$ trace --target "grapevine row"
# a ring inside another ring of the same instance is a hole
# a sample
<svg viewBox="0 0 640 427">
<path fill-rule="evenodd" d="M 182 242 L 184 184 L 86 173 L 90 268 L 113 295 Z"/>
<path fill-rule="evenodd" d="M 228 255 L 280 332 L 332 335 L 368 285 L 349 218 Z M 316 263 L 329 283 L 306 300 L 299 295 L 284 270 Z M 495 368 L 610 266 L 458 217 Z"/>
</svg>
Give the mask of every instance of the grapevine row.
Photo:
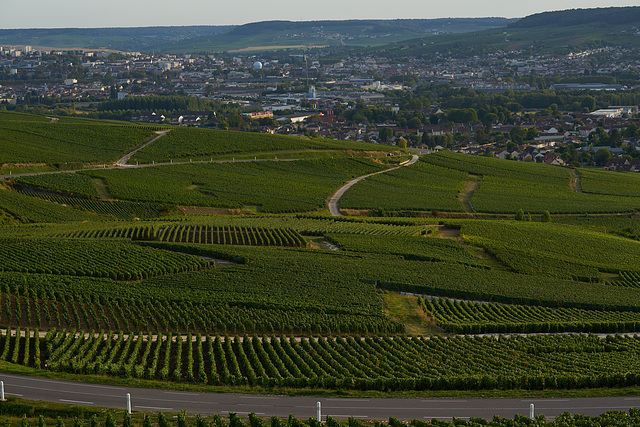
<svg viewBox="0 0 640 427">
<path fill-rule="evenodd" d="M 51 331 L 41 338 L 37 332 L 6 330 L 0 339 L 0 358 L 14 363 L 79 374 L 93 374 L 217 385 L 248 385 L 252 386 L 376 390 L 555 389 L 634 386 L 640 385 L 640 361 L 636 356 L 640 348 L 640 336 L 609 336 L 605 338 L 586 335 L 545 336 L 417 338 L 413 337 L 341 337 L 293 338 L 269 336 L 205 336 L 196 335 L 100 333 L 77 331 Z M 41 358 L 36 360 L 36 344 Z"/>
</svg>

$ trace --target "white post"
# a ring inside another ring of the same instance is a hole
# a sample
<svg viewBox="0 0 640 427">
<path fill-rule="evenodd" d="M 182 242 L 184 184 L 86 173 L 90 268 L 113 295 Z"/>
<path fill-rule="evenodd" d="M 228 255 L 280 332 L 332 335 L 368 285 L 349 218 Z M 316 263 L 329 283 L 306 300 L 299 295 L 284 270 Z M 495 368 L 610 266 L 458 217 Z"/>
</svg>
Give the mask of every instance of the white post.
<svg viewBox="0 0 640 427">
<path fill-rule="evenodd" d="M 5 400 L 4 382 L 2 381 L 0 381 L 0 401 L 5 401 L 6 399 Z"/>
<path fill-rule="evenodd" d="M 127 410 L 128 414 L 130 414 L 132 413 L 131 406 L 131 398 L 130 393 L 127 393 L 126 396 L 127 406 Z"/>
<path fill-rule="evenodd" d="M 534 419 L 535 418 L 534 411 L 534 405 L 532 402 L 530 405 L 530 416 L 529 414 L 530 419 Z"/>
<path fill-rule="evenodd" d="M 319 400 L 317 403 L 317 421 L 320 422 L 322 421 L 321 412 L 321 403 Z"/>
</svg>

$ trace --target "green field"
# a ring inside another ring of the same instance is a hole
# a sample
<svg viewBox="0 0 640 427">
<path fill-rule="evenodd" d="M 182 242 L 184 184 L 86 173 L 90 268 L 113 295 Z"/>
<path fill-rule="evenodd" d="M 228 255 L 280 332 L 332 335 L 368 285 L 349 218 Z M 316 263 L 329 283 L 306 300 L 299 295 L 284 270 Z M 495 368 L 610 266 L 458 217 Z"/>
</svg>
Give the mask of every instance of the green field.
<svg viewBox="0 0 640 427">
<path fill-rule="evenodd" d="M 146 127 L 97 121 L 59 118 L 55 120 L 45 117 L 5 112 L 0 112 L 0 163 L 38 163 L 51 164 L 71 162 L 78 163 L 111 163 L 152 137 L 154 133 L 152 127 Z"/>
<path fill-rule="evenodd" d="M 394 151 L 395 147 L 349 141 L 337 141 L 321 138 L 292 137 L 277 135 L 191 128 L 176 128 L 153 144 L 141 150 L 132 157 L 131 162 L 147 163 L 192 160 L 208 160 L 212 157 L 260 153 L 299 152 L 306 150 L 321 151 Z"/>
<path fill-rule="evenodd" d="M 124 200 L 181 205 L 206 206 L 229 208 L 240 208 L 246 205 L 259 206 L 261 211 L 269 213 L 314 211 L 325 206 L 325 199 L 344 182 L 354 177 L 381 170 L 383 166 L 368 160 L 347 159 L 323 160 L 279 161 L 247 162 L 182 165 L 137 169 L 84 172 L 89 176 L 105 180 L 113 197 Z"/>
<path fill-rule="evenodd" d="M 427 339 L 412 337 L 315 337 L 299 339 L 270 336 L 202 336 L 198 334 L 176 335 L 160 335 L 155 339 L 143 334 L 125 336 L 111 333 L 69 334 L 52 330 L 44 338 L 25 336 L 7 330 L 0 341 L 1 359 L 41 368 L 46 364 L 49 370 L 83 374 L 93 374 L 211 385 L 238 385 L 391 391 L 404 390 L 439 390 L 464 389 L 470 390 L 513 389 L 539 390 L 547 388 L 562 389 L 637 386 L 640 380 L 637 374 L 640 339 L 636 337 L 610 337 L 606 339 L 586 335 L 558 336 L 504 337 L 498 340 L 492 337 L 456 337 Z M 20 349 L 31 347 L 31 340 L 36 341 L 33 355 Z"/>
<path fill-rule="evenodd" d="M 463 211 L 457 197 L 469 175 L 465 172 L 441 167 L 421 161 L 416 165 L 410 168 L 406 167 L 372 177 L 358 183 L 347 193 L 341 201 L 341 207 L 348 209 L 408 210 L 428 211 L 432 210 L 455 211 Z"/>
<path fill-rule="evenodd" d="M 640 210 L 640 192 L 633 192 L 640 182 L 640 177 L 629 178 L 624 174 L 588 174 L 587 187 L 596 189 L 593 193 L 572 191 L 570 184 L 572 175 L 571 170 L 548 165 L 523 162 L 505 161 L 498 159 L 445 152 L 425 156 L 425 161 L 436 165 L 470 173 L 481 177 L 478 188 L 474 192 L 471 199 L 473 206 L 478 212 L 497 213 L 514 213 L 520 209 L 533 213 L 548 211 L 555 214 L 564 213 L 593 213 L 634 212 Z M 613 187 L 624 188 L 631 182 L 635 185 L 622 196 L 608 190 Z"/>
<path fill-rule="evenodd" d="M 137 168 L 96 169 L 4 179 L 0 186 L 0 328 L 40 334 L 0 340 L 0 357 L 5 363 L 44 367 L 67 374 L 122 378 L 206 386 L 281 389 L 422 392 L 428 390 L 566 390 L 640 385 L 637 374 L 637 337 L 554 335 L 558 333 L 640 333 L 640 225 L 635 215 L 640 197 L 637 175 L 586 169 L 572 169 L 443 152 L 425 156 L 413 165 L 390 170 L 383 151 L 366 144 L 192 129 L 175 129 L 139 153 L 138 162 L 168 161 Z M 326 208 L 328 198 L 348 180 L 379 171 L 388 171 L 361 181 L 346 192 L 340 206 L 376 216 L 330 217 Z M 41 128 L 66 124 L 34 116 L 14 115 L 7 126 Z M 243 155 L 246 161 L 170 163 L 172 159 L 224 156 Z M 108 129 L 113 123 L 70 119 L 68 127 Z M 301 160 L 275 161 L 258 157 L 293 151 L 301 153 Z M 542 334 L 498 339 L 475 336 L 484 333 Z M 519 209 L 533 213 L 531 221 L 513 219 Z M 116 131 L 93 142 L 108 148 Z M 434 332 L 432 337 L 411 337 L 405 331 Z M 73 133 L 61 129 L 54 137 L 73 140 Z M 87 162 L 82 149 L 70 162 Z M 151 131 L 146 128 L 120 126 L 128 132 Z"/>
</svg>

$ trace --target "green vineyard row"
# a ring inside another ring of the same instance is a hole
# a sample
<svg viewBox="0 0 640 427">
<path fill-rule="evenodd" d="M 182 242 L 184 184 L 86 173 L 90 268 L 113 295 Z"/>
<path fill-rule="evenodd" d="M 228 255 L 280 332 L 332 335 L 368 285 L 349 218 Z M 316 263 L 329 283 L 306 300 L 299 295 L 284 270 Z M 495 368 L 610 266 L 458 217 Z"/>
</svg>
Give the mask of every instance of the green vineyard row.
<svg viewBox="0 0 640 427">
<path fill-rule="evenodd" d="M 292 338 L 269 336 L 214 336 L 161 334 L 156 336 L 138 334 L 50 331 L 43 337 L 28 330 L 24 334 L 18 329 L 5 331 L 0 342 L 0 359 L 37 368 L 80 374 L 93 374 L 217 385 L 258 385 L 277 387 L 377 390 L 415 390 L 554 389 L 635 386 L 640 384 L 639 336 L 611 336 L 603 338 L 588 335 L 544 336 L 419 338 L 402 336 L 393 337 L 330 337 Z"/>
<path fill-rule="evenodd" d="M 466 334 L 501 333 L 546 333 L 569 332 L 632 332 L 640 330 L 640 313 L 632 312 L 616 311 L 585 310 L 574 308 L 562 308 L 554 309 L 546 307 L 461 301 L 444 298 L 419 298 L 419 304 L 428 316 L 447 332 Z"/>
<path fill-rule="evenodd" d="M 62 205 L 69 206 L 81 210 L 122 220 L 143 219 L 157 218 L 165 208 L 164 206 L 156 203 L 148 203 L 117 201 L 108 201 L 92 200 L 84 198 L 71 197 L 59 195 L 29 191 L 20 191 L 21 194 L 32 197 L 35 197 Z"/>
<path fill-rule="evenodd" d="M 172 243 L 185 243 L 231 245 L 306 247 L 306 241 L 297 231 L 289 229 L 253 227 L 249 226 L 233 226 L 189 225 L 172 225 L 159 227 L 147 226 L 76 231 L 56 234 L 52 237 L 81 238 L 123 238 L 140 241 L 156 241 Z"/>
</svg>

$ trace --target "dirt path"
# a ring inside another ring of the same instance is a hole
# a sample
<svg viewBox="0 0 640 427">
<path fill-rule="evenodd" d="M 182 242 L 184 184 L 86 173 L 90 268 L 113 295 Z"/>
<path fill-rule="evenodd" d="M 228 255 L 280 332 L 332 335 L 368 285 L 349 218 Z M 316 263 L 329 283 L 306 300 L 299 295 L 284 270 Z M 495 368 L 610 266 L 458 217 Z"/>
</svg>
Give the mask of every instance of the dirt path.
<svg viewBox="0 0 640 427">
<path fill-rule="evenodd" d="M 419 159 L 419 155 L 413 155 L 412 159 L 399 165 L 399 166 L 358 177 L 348 182 L 336 191 L 329 199 L 327 203 L 331 216 L 343 216 L 338 206 L 340 199 L 348 189 L 349 189 L 354 185 L 362 180 L 375 175 L 388 172 L 399 168 L 404 166 L 408 166 L 416 163 Z"/>
<path fill-rule="evenodd" d="M 440 334 L 444 332 L 441 328 L 437 327 L 436 322 L 428 316 L 418 304 L 418 300 L 417 296 L 408 295 L 392 292 L 381 293 L 385 309 L 390 318 L 405 325 L 407 334 L 414 335 L 423 335 Z"/>
<path fill-rule="evenodd" d="M 113 198 L 109 190 L 108 185 L 105 179 L 99 178 L 91 178 L 91 180 L 95 187 L 102 200 L 113 200 Z"/>
<path fill-rule="evenodd" d="M 170 130 L 165 130 L 163 131 L 156 131 L 157 136 L 152 139 L 136 149 L 127 154 L 118 160 L 115 164 L 117 166 L 126 166 L 130 158 L 140 150 L 150 145 L 156 141 L 160 138 L 166 135 Z"/>
<path fill-rule="evenodd" d="M 581 180 L 581 174 L 577 170 L 573 169 L 571 170 L 570 171 L 570 180 L 569 187 L 572 192 L 582 193 Z"/>
<path fill-rule="evenodd" d="M 469 174 L 470 179 L 465 182 L 463 188 L 458 195 L 458 199 L 460 203 L 463 210 L 468 213 L 476 213 L 471 200 L 475 191 L 479 188 L 480 184 L 479 180 L 483 179 L 481 175 L 475 175 Z"/>
</svg>

